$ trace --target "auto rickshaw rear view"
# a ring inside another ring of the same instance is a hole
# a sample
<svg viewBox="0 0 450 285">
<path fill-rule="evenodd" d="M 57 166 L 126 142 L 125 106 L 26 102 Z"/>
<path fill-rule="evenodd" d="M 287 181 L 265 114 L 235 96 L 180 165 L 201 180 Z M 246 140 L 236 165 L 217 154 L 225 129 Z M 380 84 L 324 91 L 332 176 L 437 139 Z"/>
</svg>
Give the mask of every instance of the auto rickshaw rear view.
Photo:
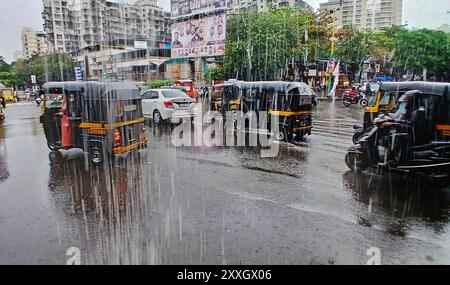
<svg viewBox="0 0 450 285">
<path fill-rule="evenodd" d="M 108 158 L 112 158 L 140 150 L 146 147 L 148 142 L 145 130 L 140 93 L 138 88 L 130 83 L 69 82 L 45 83 L 44 88 L 45 95 L 40 119 L 44 129 L 47 140 L 47 145 L 52 152 L 49 156 L 53 159 L 60 157 L 59 149 L 81 148 L 86 154 L 92 164 L 100 165 Z"/>
<path fill-rule="evenodd" d="M 276 81 L 263 81 L 261 82 L 245 82 L 241 85 L 242 93 L 240 102 L 238 109 L 245 114 L 249 112 L 267 112 L 268 116 L 268 128 L 273 134 L 277 140 L 282 141 L 300 140 L 306 135 L 310 135 L 312 128 L 312 111 L 315 95 L 312 89 L 305 83 Z M 274 132 L 272 117 L 276 117 L 279 125 L 276 132 Z"/>
<path fill-rule="evenodd" d="M 427 178 L 448 180 L 450 171 L 450 84 L 446 83 L 412 82 L 410 83 L 392 83 L 398 85 L 386 87 L 397 91 L 400 90 L 411 89 L 398 97 L 396 113 L 390 113 L 384 110 L 373 120 L 372 125 L 347 152 L 346 161 L 349 168 L 356 171 L 361 171 L 371 167 L 407 173 L 424 174 Z"/>
</svg>

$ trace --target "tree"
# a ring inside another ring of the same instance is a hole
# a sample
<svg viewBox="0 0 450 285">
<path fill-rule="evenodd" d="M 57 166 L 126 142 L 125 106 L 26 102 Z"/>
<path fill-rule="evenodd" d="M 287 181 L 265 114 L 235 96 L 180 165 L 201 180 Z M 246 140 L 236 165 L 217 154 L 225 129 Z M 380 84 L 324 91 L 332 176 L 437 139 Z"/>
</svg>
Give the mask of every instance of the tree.
<svg viewBox="0 0 450 285">
<path fill-rule="evenodd" d="M 225 72 L 229 77 L 250 80 L 272 80 L 281 78 L 286 74 L 289 64 L 302 58 L 307 47 L 304 40 L 304 35 L 305 31 L 313 19 L 314 15 L 309 12 L 291 8 L 284 8 L 280 9 L 270 9 L 267 11 L 259 13 L 252 10 L 246 10 L 234 15 L 229 19 L 228 24 L 227 45 L 224 58 L 224 66 Z"/>
<path fill-rule="evenodd" d="M 0 72 L 10 72 L 11 68 L 11 66 L 5 62 L 4 57 L 0 56 Z"/>
<path fill-rule="evenodd" d="M 63 53 L 52 53 L 45 55 L 34 55 L 29 59 L 20 59 L 13 68 L 19 79 L 28 84 L 26 85 L 31 85 L 31 75 L 36 75 L 37 85 L 41 85 L 47 81 L 65 81 L 74 80 L 74 70 L 75 62 L 71 56 Z"/>
<path fill-rule="evenodd" d="M 403 75 L 410 69 L 413 73 L 413 77 L 417 74 L 423 73 L 426 78 L 428 73 L 436 77 L 438 81 L 449 80 L 448 68 L 450 61 L 450 49 L 449 45 L 450 41 L 450 33 L 446 33 L 441 31 L 433 31 L 425 29 L 417 30 L 413 30 L 399 29 L 394 35 L 394 65 Z"/>
<path fill-rule="evenodd" d="M 221 80 L 225 80 L 226 78 L 226 76 L 225 71 L 223 67 L 214 67 L 209 69 L 208 70 L 206 76 L 208 82 L 213 81 Z"/>
</svg>

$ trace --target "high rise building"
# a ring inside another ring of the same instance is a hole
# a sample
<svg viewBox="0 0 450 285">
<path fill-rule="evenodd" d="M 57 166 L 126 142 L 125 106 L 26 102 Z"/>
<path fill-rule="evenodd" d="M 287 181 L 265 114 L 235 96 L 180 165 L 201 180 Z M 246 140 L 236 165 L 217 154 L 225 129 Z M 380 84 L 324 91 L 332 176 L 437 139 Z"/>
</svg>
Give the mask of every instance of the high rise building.
<svg viewBox="0 0 450 285">
<path fill-rule="evenodd" d="M 21 33 L 22 47 L 22 56 L 29 58 L 34 54 L 40 54 L 38 55 L 47 54 L 48 50 L 45 33 L 36 31 L 28 27 L 24 27 Z"/>
<path fill-rule="evenodd" d="M 50 50 L 74 53 L 81 48 L 103 44 L 107 45 L 120 40 L 126 41 L 143 40 L 157 42 L 170 42 L 170 13 L 164 12 L 161 7 L 157 6 L 156 0 L 138 0 L 133 4 L 119 3 L 102 0 L 43 0 L 44 9 L 43 14 L 45 31 L 47 35 Z"/>
<path fill-rule="evenodd" d="M 337 19 L 335 24 L 338 26 L 352 26 L 361 29 L 369 28 L 377 30 L 403 24 L 402 23 L 402 0 L 330 0 L 327 2 L 320 4 L 320 10 L 330 10 L 334 12 L 333 16 Z"/>
<path fill-rule="evenodd" d="M 237 12 L 242 9 L 255 9 L 259 11 L 264 11 L 271 7 L 283 7 L 288 6 L 293 7 L 297 7 L 301 9 L 312 9 L 305 1 L 301 0 L 243 0 L 229 0 L 227 3 L 229 11 L 233 12 Z"/>
</svg>

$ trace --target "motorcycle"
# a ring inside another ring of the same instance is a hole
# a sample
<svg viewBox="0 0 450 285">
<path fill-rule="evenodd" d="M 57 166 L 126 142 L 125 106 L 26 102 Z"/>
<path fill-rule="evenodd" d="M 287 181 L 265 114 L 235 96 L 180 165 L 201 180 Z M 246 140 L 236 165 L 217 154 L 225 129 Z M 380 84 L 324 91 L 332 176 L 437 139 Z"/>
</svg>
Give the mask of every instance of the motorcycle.
<svg viewBox="0 0 450 285">
<path fill-rule="evenodd" d="M 352 90 L 347 90 L 344 92 L 344 96 L 343 101 L 344 106 L 348 107 L 352 105 L 353 104 L 358 104 L 358 103 L 363 107 L 369 106 L 368 105 L 368 101 L 365 97 L 365 93 L 357 89 L 350 89 Z"/>
<path fill-rule="evenodd" d="M 42 102 L 42 98 L 39 96 L 37 96 L 35 100 L 36 105 L 39 106 L 40 106 Z"/>
</svg>

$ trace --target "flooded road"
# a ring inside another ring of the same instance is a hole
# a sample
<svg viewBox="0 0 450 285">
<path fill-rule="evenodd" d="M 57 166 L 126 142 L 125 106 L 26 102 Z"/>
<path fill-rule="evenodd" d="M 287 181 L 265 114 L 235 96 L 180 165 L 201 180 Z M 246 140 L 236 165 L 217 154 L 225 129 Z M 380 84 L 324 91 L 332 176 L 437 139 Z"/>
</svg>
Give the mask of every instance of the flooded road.
<svg viewBox="0 0 450 285">
<path fill-rule="evenodd" d="M 380 177 L 369 173 L 357 174 L 348 171 L 344 161 L 346 150 L 351 144 L 352 124 L 362 121 L 362 110 L 356 106 L 345 108 L 341 104 L 322 101 L 315 111 L 313 135 L 299 145 L 281 143 L 279 156 L 272 158 L 261 158 L 257 148 L 172 147 L 169 129 L 149 128 L 150 147 L 141 157 L 131 157 L 108 169 L 86 169 L 82 151 L 73 150 L 64 152 L 64 162 L 54 165 L 50 163 L 44 134 L 38 118 L 38 108 L 34 105 L 17 105 L 6 108 L 7 119 L 0 127 L 0 264 L 66 264 L 72 255 L 67 253 L 69 248 L 79 248 L 82 264 L 365 264 L 370 259 L 366 251 L 373 247 L 380 248 L 381 264 L 450 264 L 450 189 L 433 189 L 414 179 L 396 176 Z"/>
</svg>

